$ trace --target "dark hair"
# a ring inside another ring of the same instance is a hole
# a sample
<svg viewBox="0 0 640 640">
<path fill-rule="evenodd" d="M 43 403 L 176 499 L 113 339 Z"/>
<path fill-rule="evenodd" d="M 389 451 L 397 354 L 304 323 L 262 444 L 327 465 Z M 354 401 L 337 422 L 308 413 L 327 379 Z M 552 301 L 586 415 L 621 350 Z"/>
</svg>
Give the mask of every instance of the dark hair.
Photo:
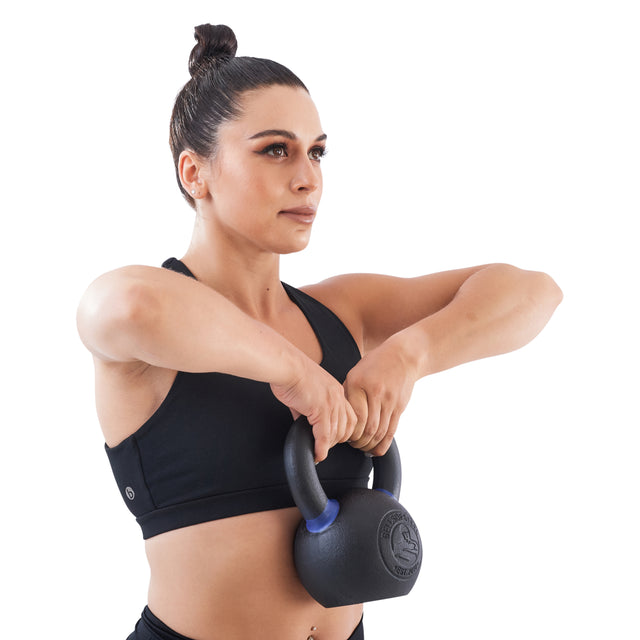
<svg viewBox="0 0 640 640">
<path fill-rule="evenodd" d="M 238 118 L 241 114 L 240 99 L 244 92 L 272 85 L 282 85 L 307 89 L 300 79 L 284 66 L 271 60 L 249 57 L 235 57 L 237 42 L 234 32 L 228 26 L 205 24 L 195 27 L 195 38 L 197 42 L 190 55 L 189 66 L 191 77 L 177 96 L 172 114 L 170 126 L 170 144 L 180 190 L 191 206 L 195 207 L 194 199 L 183 188 L 179 177 L 178 162 L 181 152 L 188 148 L 204 158 L 212 157 L 216 151 L 218 130 L 221 123 Z"/>
</svg>

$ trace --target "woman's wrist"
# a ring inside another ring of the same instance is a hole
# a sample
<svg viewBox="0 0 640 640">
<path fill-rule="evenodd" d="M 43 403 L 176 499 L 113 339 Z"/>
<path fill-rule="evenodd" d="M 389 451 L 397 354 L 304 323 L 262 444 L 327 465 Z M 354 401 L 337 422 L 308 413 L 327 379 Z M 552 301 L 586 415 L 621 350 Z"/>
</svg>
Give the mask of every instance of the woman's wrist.
<svg viewBox="0 0 640 640">
<path fill-rule="evenodd" d="M 304 375 L 306 355 L 292 344 L 288 343 L 283 346 L 282 354 L 278 361 L 277 365 L 274 369 L 274 376 L 270 383 L 282 386 L 294 386 Z"/>
<path fill-rule="evenodd" d="M 424 327 L 420 326 L 423 323 L 417 323 L 406 328 L 395 334 L 388 339 L 405 365 L 408 374 L 416 381 L 421 378 L 434 372 L 432 368 L 431 347 L 431 341 L 428 332 Z"/>
</svg>

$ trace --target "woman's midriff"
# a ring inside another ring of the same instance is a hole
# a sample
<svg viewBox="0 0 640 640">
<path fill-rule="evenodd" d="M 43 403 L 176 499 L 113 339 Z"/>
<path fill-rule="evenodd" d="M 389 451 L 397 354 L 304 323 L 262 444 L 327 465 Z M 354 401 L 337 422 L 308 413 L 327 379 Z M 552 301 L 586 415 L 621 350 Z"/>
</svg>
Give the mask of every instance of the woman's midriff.
<svg viewBox="0 0 640 640">
<path fill-rule="evenodd" d="M 176 632 L 196 640 L 244 640 L 251 638 L 290 640 L 343 640 L 349 637 L 362 615 L 362 605 L 326 609 L 312 599 L 300 582 L 294 568 L 292 551 L 294 534 L 300 519 L 300 512 L 294 508 L 249 514 L 196 525 L 161 534 L 146 541 L 146 551 L 151 570 L 149 594 L 149 607 L 153 613 Z"/>
</svg>

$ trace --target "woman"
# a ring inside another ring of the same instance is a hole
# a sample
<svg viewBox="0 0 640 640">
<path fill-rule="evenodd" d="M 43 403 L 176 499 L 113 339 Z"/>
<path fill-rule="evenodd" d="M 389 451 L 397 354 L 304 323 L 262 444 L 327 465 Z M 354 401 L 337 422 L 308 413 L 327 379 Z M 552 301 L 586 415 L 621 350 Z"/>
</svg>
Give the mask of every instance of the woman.
<svg viewBox="0 0 640 640">
<path fill-rule="evenodd" d="M 259 637 L 286 640 L 363 638 L 361 604 L 326 610 L 309 596 L 296 577 L 290 548 L 300 516 L 286 487 L 281 448 L 293 415 L 305 414 L 313 428 L 318 472 L 329 494 L 367 483 L 371 455 L 382 455 L 388 448 L 417 379 L 472 360 L 513 350 L 527 343 L 543 328 L 563 295 L 549 276 L 497 263 L 408 279 L 371 275 L 344 275 L 298 290 L 279 282 L 279 255 L 302 250 L 307 245 L 322 191 L 321 161 L 326 139 L 315 107 L 303 83 L 286 68 L 265 59 L 237 58 L 234 32 L 223 26 L 196 27 L 196 45 L 190 56 L 191 79 L 177 97 L 171 121 L 171 143 L 179 186 L 196 213 L 192 242 L 182 260 L 170 259 L 161 268 L 130 266 L 103 275 L 89 287 L 78 309 L 78 326 L 82 340 L 95 358 L 98 413 L 109 458 L 123 498 L 141 525 L 151 571 L 148 604 L 130 639 L 189 638 L 211 640 Z"/>
</svg>

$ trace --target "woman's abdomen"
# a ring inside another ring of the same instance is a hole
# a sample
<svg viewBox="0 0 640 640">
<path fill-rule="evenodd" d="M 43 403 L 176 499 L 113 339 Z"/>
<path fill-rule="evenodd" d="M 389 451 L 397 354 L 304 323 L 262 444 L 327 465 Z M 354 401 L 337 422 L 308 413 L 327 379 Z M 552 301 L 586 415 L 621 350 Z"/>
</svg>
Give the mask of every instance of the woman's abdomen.
<svg viewBox="0 0 640 640">
<path fill-rule="evenodd" d="M 326 609 L 313 600 L 301 584 L 295 571 L 292 551 L 294 534 L 300 519 L 299 510 L 293 508 L 249 514 L 192 526 L 168 532 L 146 540 L 146 549 L 151 571 L 149 594 L 149 608 L 164 623 L 182 635 L 200 640 L 230 640 L 253 637 L 305 640 L 310 636 L 317 640 L 349 637 L 362 615 L 362 605 Z"/>
</svg>

